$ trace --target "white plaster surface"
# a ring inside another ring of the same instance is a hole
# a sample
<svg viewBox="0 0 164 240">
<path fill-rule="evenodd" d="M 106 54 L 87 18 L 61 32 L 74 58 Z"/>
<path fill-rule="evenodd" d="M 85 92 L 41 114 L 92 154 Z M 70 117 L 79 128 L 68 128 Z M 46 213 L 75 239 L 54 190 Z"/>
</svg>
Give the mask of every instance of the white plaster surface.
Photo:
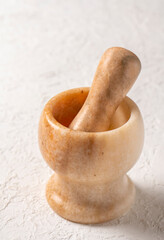
<svg viewBox="0 0 164 240">
<path fill-rule="evenodd" d="M 93 0 L 45 0 L 0 0 L 0 195 L 0 240 L 108 240 L 164 240 L 164 234 L 164 67 L 164 1 L 156 0 L 110 0 L 97 1 Z M 108 223 L 96 225 L 82 225 L 69 222 L 56 215 L 49 207 L 45 198 L 45 184 L 53 172 L 43 160 L 38 147 L 37 138 L 37 132 L 39 117 L 44 105 L 51 97 L 60 92 L 75 87 L 90 86 L 98 62 L 105 49 L 112 46 L 122 46 L 135 52 L 142 61 L 142 71 L 136 83 L 128 95 L 137 103 L 143 115 L 145 127 L 145 144 L 141 157 L 135 166 L 128 173 L 136 185 L 137 191 L 136 203 L 126 216 Z"/>
</svg>

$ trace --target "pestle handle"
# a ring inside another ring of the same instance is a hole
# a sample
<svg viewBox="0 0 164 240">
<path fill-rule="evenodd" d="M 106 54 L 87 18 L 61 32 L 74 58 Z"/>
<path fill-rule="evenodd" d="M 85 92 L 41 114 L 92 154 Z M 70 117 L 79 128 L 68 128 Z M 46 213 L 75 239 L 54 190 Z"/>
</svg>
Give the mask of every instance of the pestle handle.
<svg viewBox="0 0 164 240">
<path fill-rule="evenodd" d="M 88 132 L 95 132 L 108 130 L 110 125 L 110 121 L 114 113 L 121 102 L 134 83 L 137 78 L 139 74 L 141 69 L 141 65 L 140 61 L 136 55 L 130 51 L 126 49 L 118 47 L 114 47 L 106 50 L 102 56 L 96 71 L 92 85 L 90 91 L 86 100 L 84 104 L 79 112 L 70 124 L 69 128 L 76 130 Z"/>
</svg>

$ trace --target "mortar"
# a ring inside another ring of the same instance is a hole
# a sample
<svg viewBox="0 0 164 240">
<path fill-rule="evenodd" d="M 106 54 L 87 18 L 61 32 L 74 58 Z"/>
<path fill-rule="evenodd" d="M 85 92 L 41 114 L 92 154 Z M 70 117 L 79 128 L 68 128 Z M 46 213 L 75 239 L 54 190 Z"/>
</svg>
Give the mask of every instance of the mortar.
<svg viewBox="0 0 164 240">
<path fill-rule="evenodd" d="M 78 88 L 63 92 L 55 96 L 46 104 L 42 113 L 39 125 L 39 142 L 41 153 L 48 164 L 55 172 L 49 180 L 46 189 L 46 195 L 48 203 L 55 212 L 64 218 L 74 222 L 85 223 L 87 224 L 104 222 L 122 216 L 128 211 L 135 199 L 135 189 L 134 185 L 130 179 L 126 174 L 129 169 L 134 165 L 140 155 L 143 146 L 144 132 L 143 120 L 137 105 L 129 98 L 126 96 L 119 106 L 111 120 L 110 130 L 102 132 L 90 132 L 76 131 L 68 128 L 71 122 L 79 111 L 84 103 L 90 88 Z"/>
</svg>

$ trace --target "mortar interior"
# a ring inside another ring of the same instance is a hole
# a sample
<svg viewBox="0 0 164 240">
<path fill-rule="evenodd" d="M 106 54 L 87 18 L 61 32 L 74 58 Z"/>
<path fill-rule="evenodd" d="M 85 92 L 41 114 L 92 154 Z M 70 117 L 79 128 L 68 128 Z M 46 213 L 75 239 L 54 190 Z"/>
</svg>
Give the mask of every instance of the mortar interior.
<svg viewBox="0 0 164 240">
<path fill-rule="evenodd" d="M 89 92 L 89 88 L 79 88 L 77 89 L 72 89 L 62 93 L 57 96 L 56 95 L 56 99 L 53 103 L 53 108 L 52 112 L 53 116 L 58 122 L 66 127 L 68 127 L 71 122 L 77 114 L 83 105 L 87 97 Z M 111 120 L 111 122 L 110 126 L 108 130 L 112 130 L 120 127 L 126 123 L 129 119 L 131 114 L 130 109 L 125 98 L 121 103 L 117 109 Z"/>
</svg>

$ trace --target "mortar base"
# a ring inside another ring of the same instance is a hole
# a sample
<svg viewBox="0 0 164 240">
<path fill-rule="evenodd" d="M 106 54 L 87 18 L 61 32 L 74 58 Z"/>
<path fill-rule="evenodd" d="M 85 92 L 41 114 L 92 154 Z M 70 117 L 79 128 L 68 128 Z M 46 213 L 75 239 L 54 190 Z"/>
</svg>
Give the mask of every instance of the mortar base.
<svg viewBox="0 0 164 240">
<path fill-rule="evenodd" d="M 88 224 L 92 224 L 105 222 L 125 215 L 130 208 L 134 201 L 135 197 L 135 186 L 127 175 L 125 175 L 118 179 L 114 182 L 110 183 L 101 183 L 101 184 L 93 182 L 89 183 L 74 182 L 58 175 L 56 173 L 52 175 L 47 184 L 46 190 L 46 194 L 47 200 L 50 206 L 57 214 L 66 219 L 70 221 L 79 223 Z"/>
</svg>

